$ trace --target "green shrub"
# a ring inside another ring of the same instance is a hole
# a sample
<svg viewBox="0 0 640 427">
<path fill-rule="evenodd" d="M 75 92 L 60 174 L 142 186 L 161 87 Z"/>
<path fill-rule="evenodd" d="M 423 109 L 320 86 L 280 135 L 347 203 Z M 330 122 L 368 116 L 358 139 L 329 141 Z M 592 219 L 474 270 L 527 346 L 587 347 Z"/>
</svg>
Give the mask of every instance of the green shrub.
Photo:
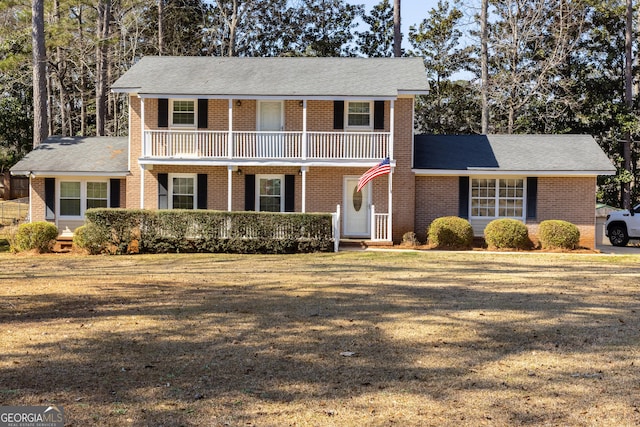
<svg viewBox="0 0 640 427">
<path fill-rule="evenodd" d="M 84 250 L 93 255 L 106 252 L 108 248 L 108 234 L 91 222 L 75 229 L 73 239 L 73 243 L 75 247 Z"/>
<path fill-rule="evenodd" d="M 530 249 L 533 245 L 529 237 L 527 227 L 520 221 L 508 218 L 502 218 L 491 221 L 486 227 L 484 231 L 485 241 L 489 248 L 502 249 L 522 249 L 520 250 Z"/>
<path fill-rule="evenodd" d="M 36 222 L 21 224 L 18 229 L 13 239 L 11 249 L 15 252 L 19 252 L 31 250 L 35 250 L 41 253 L 50 252 L 58 235 L 58 229 L 54 224 L 42 221 L 43 222 Z"/>
<path fill-rule="evenodd" d="M 540 223 L 538 231 L 538 236 L 542 249 L 577 249 L 580 238 L 580 233 L 578 227 L 569 222 L 561 220 L 547 220 Z"/>
<path fill-rule="evenodd" d="M 436 219 L 431 223 L 427 232 L 429 244 L 434 248 L 453 249 L 471 249 L 473 242 L 473 229 L 469 222 L 465 219 L 452 216 L 447 217 L 441 217 Z"/>
<path fill-rule="evenodd" d="M 420 243 L 416 236 L 415 232 L 407 232 L 403 235 L 402 240 L 402 245 L 407 246 L 418 246 Z"/>
<path fill-rule="evenodd" d="M 102 240 L 98 243 L 109 252 L 117 254 L 136 252 L 152 253 L 201 252 L 260 253 L 285 253 L 327 251 L 333 250 L 332 233 L 332 218 L 330 214 L 306 214 L 294 213 L 288 214 L 257 212 L 225 212 L 202 210 L 162 210 L 158 211 L 115 209 L 91 209 L 86 213 L 88 224 L 92 224 L 100 230 L 98 234 Z"/>
</svg>

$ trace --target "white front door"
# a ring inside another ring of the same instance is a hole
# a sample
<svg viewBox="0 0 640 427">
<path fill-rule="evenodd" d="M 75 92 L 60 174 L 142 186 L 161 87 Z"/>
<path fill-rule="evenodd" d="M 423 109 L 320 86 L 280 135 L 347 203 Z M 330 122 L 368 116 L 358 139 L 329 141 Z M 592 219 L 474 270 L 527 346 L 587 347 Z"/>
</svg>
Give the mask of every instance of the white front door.
<svg viewBox="0 0 640 427">
<path fill-rule="evenodd" d="M 258 111 L 258 131 L 268 133 L 259 135 L 257 142 L 258 143 L 257 150 L 259 156 L 270 157 L 282 157 L 282 135 L 278 133 L 283 130 L 283 103 L 280 101 L 260 101 Z"/>
<path fill-rule="evenodd" d="M 343 233 L 346 237 L 362 237 L 369 238 L 371 234 L 370 227 L 370 185 L 365 186 L 360 192 L 356 191 L 359 177 L 344 177 L 344 215 L 343 222 L 344 226 Z"/>
</svg>

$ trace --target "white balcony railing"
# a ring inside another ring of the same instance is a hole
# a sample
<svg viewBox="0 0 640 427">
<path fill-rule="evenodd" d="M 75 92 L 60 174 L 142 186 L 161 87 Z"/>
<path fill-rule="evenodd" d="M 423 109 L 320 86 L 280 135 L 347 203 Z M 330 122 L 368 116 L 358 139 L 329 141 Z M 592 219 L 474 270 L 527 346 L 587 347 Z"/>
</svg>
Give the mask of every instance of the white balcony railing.
<svg viewBox="0 0 640 427">
<path fill-rule="evenodd" d="M 226 131 L 212 131 L 146 130 L 144 134 L 144 142 L 143 157 L 168 159 L 176 158 L 219 159 L 227 158 L 254 159 L 308 159 L 327 160 L 336 159 L 377 160 L 389 156 L 389 144 L 390 134 L 386 132 L 253 132 L 234 131 L 230 133 Z M 232 139 L 231 148 L 229 144 L 230 134 Z"/>
</svg>

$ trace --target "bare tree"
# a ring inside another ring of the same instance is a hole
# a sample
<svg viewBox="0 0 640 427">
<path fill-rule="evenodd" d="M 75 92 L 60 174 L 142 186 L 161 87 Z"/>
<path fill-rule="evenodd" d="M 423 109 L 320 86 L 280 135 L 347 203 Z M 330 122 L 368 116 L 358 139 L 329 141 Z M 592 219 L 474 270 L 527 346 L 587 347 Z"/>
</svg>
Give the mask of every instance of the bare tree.
<svg viewBox="0 0 640 427">
<path fill-rule="evenodd" d="M 402 57 L 402 50 L 401 46 L 402 42 L 401 23 L 401 0 L 394 0 L 394 57 Z"/>
<path fill-rule="evenodd" d="M 33 66 L 33 101 L 34 109 L 33 146 L 35 147 L 41 144 L 48 136 L 47 89 L 46 63 L 47 59 L 45 45 L 44 20 L 44 0 L 32 0 L 32 44 Z"/>
<path fill-rule="evenodd" d="M 633 106 L 633 50 L 633 0 L 626 0 L 625 33 L 625 68 L 624 72 L 625 102 L 627 113 L 631 113 Z M 631 167 L 632 162 L 631 147 L 631 130 L 625 129 L 622 143 L 623 145 L 623 166 L 626 171 L 632 172 Z M 625 180 L 622 185 L 622 204 L 624 208 L 631 209 L 631 182 Z"/>
<path fill-rule="evenodd" d="M 481 54 L 480 58 L 481 74 L 481 130 L 482 134 L 487 134 L 489 127 L 489 115 L 488 94 L 489 76 L 488 53 L 488 30 L 487 26 L 488 14 L 488 0 L 482 0 L 481 5 L 480 25 L 481 29 Z"/>
<path fill-rule="evenodd" d="M 98 41 L 96 49 L 96 132 L 97 136 L 105 136 L 105 126 L 107 119 L 108 81 L 108 62 L 110 29 L 111 23 L 111 0 L 101 0 L 98 5 L 97 29 Z"/>
</svg>

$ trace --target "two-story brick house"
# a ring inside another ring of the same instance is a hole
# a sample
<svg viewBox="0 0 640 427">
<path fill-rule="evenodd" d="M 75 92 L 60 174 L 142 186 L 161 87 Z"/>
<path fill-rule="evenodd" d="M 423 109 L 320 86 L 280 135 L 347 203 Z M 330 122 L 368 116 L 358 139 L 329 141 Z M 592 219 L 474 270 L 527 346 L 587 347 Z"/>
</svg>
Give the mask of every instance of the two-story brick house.
<svg viewBox="0 0 640 427">
<path fill-rule="evenodd" d="M 432 163 L 421 139 L 414 152 L 414 98 L 429 91 L 422 58 L 230 58 L 208 57 L 143 57 L 112 86 L 112 90 L 129 98 L 129 135 L 125 138 L 52 138 L 12 168 L 12 172 L 31 176 L 31 220 L 53 220 L 62 231 L 81 225 L 86 208 L 103 206 L 154 209 L 205 209 L 234 211 L 333 212 L 340 208 L 341 237 L 398 242 L 406 231 L 415 231 L 424 238 L 424 229 L 435 216 L 465 214 L 458 208 L 466 206 L 468 217 L 474 217 L 471 206 L 479 200 L 472 189 L 463 194 L 464 186 L 475 185 L 474 172 L 456 170 L 447 159 L 458 156 L 456 144 L 448 150 L 446 141 L 434 141 L 439 150 Z M 576 153 L 561 151 L 560 156 L 571 156 L 593 194 L 581 205 L 570 208 L 595 212 L 595 176 L 614 170 L 591 137 L 589 141 L 581 140 Z M 482 211 L 488 218 L 472 218 L 479 235 L 489 217 L 512 216 L 538 223 L 525 215 L 532 192 L 530 175 L 545 174 L 555 166 L 552 161 L 542 169 L 514 171 L 516 180 L 510 184 L 517 197 L 508 202 L 521 209 Z M 355 188 L 362 173 L 388 156 L 392 173 L 374 179 L 359 192 Z M 511 150 L 531 146 L 533 142 L 511 137 Z M 576 175 L 576 171 L 558 171 L 552 175 L 566 178 Z M 583 223 L 584 230 L 595 227 L 595 217 Z M 535 196 L 542 201 L 548 194 L 537 189 Z M 549 154 L 534 146 L 539 158 Z M 495 172 L 506 177 L 505 166 Z M 472 177 L 464 181 L 455 176 Z M 588 238 L 583 244 L 594 246 Z"/>
</svg>

